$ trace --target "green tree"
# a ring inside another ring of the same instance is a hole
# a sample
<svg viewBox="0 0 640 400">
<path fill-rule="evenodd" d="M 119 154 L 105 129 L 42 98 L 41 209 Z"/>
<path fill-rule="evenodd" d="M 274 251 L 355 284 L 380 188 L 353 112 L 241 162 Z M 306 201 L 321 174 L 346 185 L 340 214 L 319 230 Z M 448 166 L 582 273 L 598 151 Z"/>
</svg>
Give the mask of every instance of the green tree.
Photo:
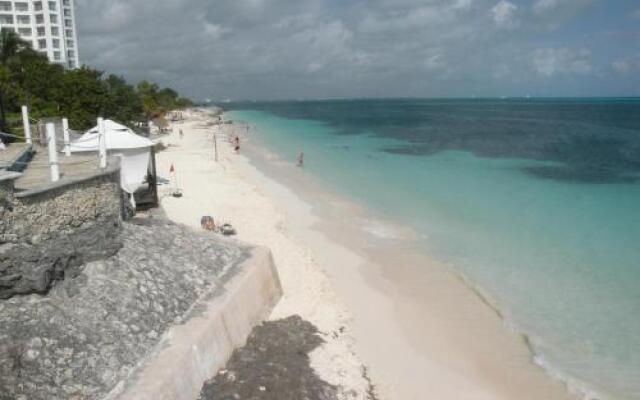
<svg viewBox="0 0 640 400">
<path fill-rule="evenodd" d="M 22 39 L 12 30 L 2 28 L 0 31 L 0 66 L 6 68 L 8 64 L 22 53 L 30 52 L 34 51 L 31 48 L 29 43 Z M 5 91 L 10 90 L 9 86 L 11 83 L 10 73 L 5 70 L 2 74 L 2 81 L 0 81 L 0 131 L 7 131 L 4 98 Z"/>
<path fill-rule="evenodd" d="M 2 28 L 0 31 L 0 64 L 5 65 L 13 58 L 25 52 L 33 52 L 30 43 L 24 40 L 16 33 L 12 30 Z"/>
<path fill-rule="evenodd" d="M 59 95 L 65 74 L 64 68 L 60 65 L 50 63 L 44 55 L 39 54 L 35 55 L 22 55 L 14 62 L 10 63 L 10 68 L 12 72 L 12 80 L 20 86 L 20 91 L 16 95 L 7 98 L 8 109 L 12 111 L 19 111 L 21 105 L 25 104 L 29 106 L 32 118 L 53 117 L 59 115 L 61 107 L 59 100 Z"/>
<path fill-rule="evenodd" d="M 144 112 L 147 118 L 154 119 L 162 116 L 172 110 L 194 106 L 190 100 L 184 98 L 180 98 L 178 93 L 174 89 L 168 88 L 159 89 L 159 85 L 150 83 L 146 81 L 142 81 L 137 86 L 138 93 L 142 101 Z"/>
<path fill-rule="evenodd" d="M 144 115 L 148 118 L 155 118 L 159 115 L 158 111 L 159 107 L 157 100 L 159 88 L 158 85 L 150 83 L 146 81 L 141 81 L 137 86 L 137 91 L 142 103 Z"/>
<path fill-rule="evenodd" d="M 107 77 L 105 81 L 107 93 L 104 106 L 104 116 L 110 118 L 127 123 L 131 121 L 139 120 L 144 111 L 141 98 L 136 92 L 135 88 L 127 83 L 124 78 L 112 74 Z"/>
<path fill-rule="evenodd" d="M 104 114 L 107 103 L 108 92 L 107 85 L 101 80 L 102 72 L 85 67 L 81 67 L 83 68 L 65 71 L 63 75 L 61 83 L 52 94 L 52 98 L 59 106 L 59 115 L 66 115 L 69 119 L 71 128 L 81 130 L 87 129 L 95 125 L 97 117 Z"/>
</svg>

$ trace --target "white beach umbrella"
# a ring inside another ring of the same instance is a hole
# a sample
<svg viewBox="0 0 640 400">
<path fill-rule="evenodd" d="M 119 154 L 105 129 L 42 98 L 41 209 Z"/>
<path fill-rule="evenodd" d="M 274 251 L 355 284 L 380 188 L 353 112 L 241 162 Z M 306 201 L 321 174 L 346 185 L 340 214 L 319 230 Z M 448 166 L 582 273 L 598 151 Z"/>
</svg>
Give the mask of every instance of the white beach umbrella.
<svg viewBox="0 0 640 400">
<path fill-rule="evenodd" d="M 104 121 L 106 147 L 109 155 L 119 156 L 121 159 L 121 185 L 124 190 L 129 193 L 133 193 L 144 184 L 149 164 L 150 156 L 150 148 L 154 146 L 154 142 L 144 137 L 137 135 L 130 128 L 108 119 Z M 97 126 L 88 130 L 79 138 L 73 141 L 70 145 L 71 153 L 99 152 L 99 131 Z"/>
<path fill-rule="evenodd" d="M 130 128 L 108 119 L 104 121 L 105 131 L 105 140 L 107 150 L 120 149 L 133 149 L 148 148 L 154 146 L 154 142 L 136 134 Z M 70 143 L 71 153 L 90 152 L 94 152 L 99 150 L 99 131 L 97 126 L 88 130 L 79 138 Z"/>
</svg>

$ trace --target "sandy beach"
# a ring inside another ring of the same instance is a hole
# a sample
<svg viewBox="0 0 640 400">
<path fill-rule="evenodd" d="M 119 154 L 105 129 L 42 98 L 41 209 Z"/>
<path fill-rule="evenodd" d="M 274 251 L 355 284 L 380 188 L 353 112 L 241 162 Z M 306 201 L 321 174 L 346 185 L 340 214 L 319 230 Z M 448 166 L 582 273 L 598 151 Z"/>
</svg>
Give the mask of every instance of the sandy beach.
<svg viewBox="0 0 640 400">
<path fill-rule="evenodd" d="M 534 364 L 525 338 L 508 329 L 498 313 L 446 267 L 430 259 L 412 245 L 412 232 L 379 219 L 359 206 L 326 191 L 304 172 L 278 160 L 255 145 L 250 136 L 243 136 L 241 154 L 236 154 L 226 138 L 232 133 L 243 134 L 245 126 L 225 124 L 221 130 L 206 124 L 209 120 L 203 113 L 187 113 L 187 120 L 173 124 L 173 133 L 161 139 L 168 148 L 157 155 L 158 173 L 166 179 L 173 164 L 183 198 L 168 197 L 171 186 L 162 187 L 162 208 L 170 219 L 197 228 L 203 215 L 212 215 L 217 223 L 231 222 L 237 230 L 239 240 L 271 248 L 285 294 L 271 316 L 271 320 L 297 315 L 317 326 L 326 342 L 312 354 L 312 365 L 321 378 L 341 387 L 343 398 L 366 399 L 371 393 L 369 377 L 381 399 L 573 399 L 564 384 L 553 379 L 541 368 Z M 213 132 L 217 138 L 218 162 L 214 158 Z"/>
</svg>

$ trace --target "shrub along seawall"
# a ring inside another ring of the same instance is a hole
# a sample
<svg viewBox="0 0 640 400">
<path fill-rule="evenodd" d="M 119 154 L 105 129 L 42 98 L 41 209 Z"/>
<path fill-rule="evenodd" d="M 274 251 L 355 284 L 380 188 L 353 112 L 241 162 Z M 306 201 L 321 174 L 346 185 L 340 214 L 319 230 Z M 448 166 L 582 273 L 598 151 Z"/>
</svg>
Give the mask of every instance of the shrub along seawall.
<svg viewBox="0 0 640 400">
<path fill-rule="evenodd" d="M 87 262 L 115 254 L 122 245 L 120 234 L 121 224 L 122 198 L 119 183 L 120 164 L 114 157 L 110 162 L 106 170 L 74 180 L 63 180 L 37 189 L 19 192 L 14 190 L 14 180 L 20 175 L 6 172 L 0 174 L 0 299 L 34 293 L 44 294 L 58 281 L 77 275 L 79 266 Z"/>
</svg>

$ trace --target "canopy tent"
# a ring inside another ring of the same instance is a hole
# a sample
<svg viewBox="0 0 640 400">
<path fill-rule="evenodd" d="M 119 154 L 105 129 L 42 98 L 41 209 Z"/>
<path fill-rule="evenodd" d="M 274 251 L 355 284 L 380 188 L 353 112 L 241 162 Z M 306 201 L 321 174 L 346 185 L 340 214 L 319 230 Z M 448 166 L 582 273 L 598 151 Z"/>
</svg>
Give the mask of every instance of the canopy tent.
<svg viewBox="0 0 640 400">
<path fill-rule="evenodd" d="M 107 150 L 139 149 L 152 147 L 155 144 L 150 140 L 136 134 L 128 127 L 107 119 L 104 122 L 106 146 Z M 97 152 L 99 149 L 99 131 L 97 126 L 88 131 L 78 139 L 71 143 L 71 152 Z"/>
<path fill-rule="evenodd" d="M 121 159 L 121 188 L 128 193 L 132 194 L 144 185 L 148 172 L 151 153 L 151 149 L 155 144 L 150 140 L 136 134 L 128 127 L 107 119 L 104 123 L 106 148 L 109 155 L 119 156 Z M 99 130 L 97 126 L 88 131 L 79 138 L 70 143 L 70 151 L 73 153 L 90 152 L 99 152 Z"/>
</svg>

